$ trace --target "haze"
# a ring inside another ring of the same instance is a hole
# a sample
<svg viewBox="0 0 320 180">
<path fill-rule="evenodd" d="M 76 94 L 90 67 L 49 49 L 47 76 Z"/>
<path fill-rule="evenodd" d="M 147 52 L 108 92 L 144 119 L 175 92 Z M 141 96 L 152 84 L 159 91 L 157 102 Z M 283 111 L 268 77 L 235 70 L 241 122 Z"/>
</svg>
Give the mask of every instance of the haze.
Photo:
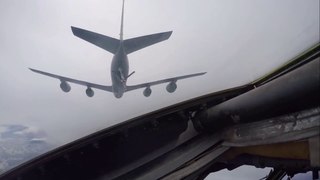
<svg viewBox="0 0 320 180">
<path fill-rule="evenodd" d="M 142 95 L 143 89 L 126 93 L 121 99 L 115 99 L 111 93 L 96 90 L 94 98 L 88 98 L 85 94 L 85 87 L 71 84 L 71 93 L 63 93 L 59 87 L 59 81 L 32 73 L 27 67 L 30 67 L 69 77 L 107 85 L 111 84 L 109 70 L 112 54 L 73 36 L 69 26 L 79 27 L 118 38 L 120 23 L 121 0 L 84 0 L 68 1 L 60 0 L 52 1 L 32 0 L 28 1 L 10 0 L 1 0 L 0 5 L 0 20 L 2 24 L 0 30 L 0 81 L 1 85 L 0 104 L 0 125 L 9 124 L 22 124 L 43 129 L 48 135 L 48 140 L 60 145 L 126 120 L 151 111 L 195 97 L 250 82 L 283 64 L 295 56 L 319 42 L 319 0 L 286 0 L 280 1 L 272 0 L 258 1 L 254 0 L 240 1 L 204 0 L 200 1 L 184 0 L 159 0 L 155 1 L 143 0 L 126 0 L 124 37 L 128 38 L 172 30 L 173 34 L 168 40 L 129 55 L 130 71 L 137 71 L 128 81 L 128 85 L 198 72 L 209 72 L 204 76 L 198 77 L 177 82 L 178 87 L 176 92 L 172 94 L 167 93 L 164 85 L 154 86 L 152 96 L 147 98 Z"/>
</svg>

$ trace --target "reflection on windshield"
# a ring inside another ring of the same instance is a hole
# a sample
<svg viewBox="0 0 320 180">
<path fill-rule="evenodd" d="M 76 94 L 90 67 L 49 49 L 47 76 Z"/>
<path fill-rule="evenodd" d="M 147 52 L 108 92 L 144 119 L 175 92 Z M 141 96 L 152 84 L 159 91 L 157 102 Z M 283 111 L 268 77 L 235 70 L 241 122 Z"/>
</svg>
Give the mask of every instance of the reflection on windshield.
<svg viewBox="0 0 320 180">
<path fill-rule="evenodd" d="M 112 94 L 97 89 L 93 98 L 86 97 L 86 87 L 72 84 L 72 91 L 67 94 L 60 92 L 60 80 L 47 78 L 31 72 L 27 67 L 32 67 L 45 71 L 98 84 L 107 85 L 112 84 L 110 70 L 112 58 L 111 54 L 73 36 L 70 26 L 80 27 L 118 38 L 121 15 L 121 2 L 117 0 L 99 2 L 77 1 L 73 3 L 61 1 L 40 1 L 22 2 L 14 0 L 5 0 L 0 2 L 0 20 L 4 25 L 0 30 L 0 59 L 2 63 L 0 70 L 1 93 L 0 100 L 0 173 L 13 167 L 35 156 L 89 134 L 132 118 L 188 99 L 253 81 L 307 49 L 319 41 L 319 0 L 302 1 L 258 1 L 252 0 L 243 2 L 211 1 L 171 1 L 167 0 L 157 1 L 142 0 L 138 2 L 132 1 L 126 2 L 124 39 L 128 39 L 156 32 L 174 31 L 169 40 L 130 55 L 130 69 L 136 72 L 130 79 L 130 85 L 197 72 L 208 72 L 205 76 L 177 82 L 176 93 L 168 93 L 165 85 L 155 85 L 149 98 L 143 97 L 143 90 L 130 91 L 120 99 L 114 98 Z"/>
</svg>

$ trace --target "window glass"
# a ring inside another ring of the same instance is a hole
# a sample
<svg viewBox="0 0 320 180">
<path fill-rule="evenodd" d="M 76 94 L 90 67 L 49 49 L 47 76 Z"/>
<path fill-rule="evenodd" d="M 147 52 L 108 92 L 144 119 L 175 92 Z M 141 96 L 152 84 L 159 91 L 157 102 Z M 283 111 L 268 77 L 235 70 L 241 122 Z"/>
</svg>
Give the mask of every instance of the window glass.
<svg viewBox="0 0 320 180">
<path fill-rule="evenodd" d="M 102 1 L 98 0 L 91 1 L 81 0 L 68 1 L 60 0 L 51 1 L 35 0 L 24 1 L 14 0 L 0 0 L 0 62 L 0 173 L 47 151 L 97 131 L 135 117 L 188 99 L 251 82 L 290 60 L 319 41 L 319 0 L 302 1 L 296 0 L 268 0 L 263 1 L 249 0 L 245 1 L 205 0 L 200 1 L 184 0 L 154 0 L 126 1 L 124 16 L 124 39 L 173 30 L 171 37 L 163 42 L 129 54 L 129 73 L 135 71 L 127 80 L 127 85 L 132 85 L 194 73 L 207 72 L 205 75 L 177 81 L 177 90 L 173 93 L 167 93 L 165 84 L 152 86 L 152 95 L 147 98 L 143 96 L 143 89 L 127 92 L 119 99 L 109 92 L 94 89 L 94 97 L 88 98 L 85 93 L 86 87 L 72 83 L 70 93 L 61 92 L 59 80 L 31 72 L 28 67 L 59 75 L 103 85 L 111 85 L 111 71 L 112 54 L 73 35 L 70 27 L 74 26 L 119 39 L 121 12 L 121 1 L 117 0 Z"/>
</svg>

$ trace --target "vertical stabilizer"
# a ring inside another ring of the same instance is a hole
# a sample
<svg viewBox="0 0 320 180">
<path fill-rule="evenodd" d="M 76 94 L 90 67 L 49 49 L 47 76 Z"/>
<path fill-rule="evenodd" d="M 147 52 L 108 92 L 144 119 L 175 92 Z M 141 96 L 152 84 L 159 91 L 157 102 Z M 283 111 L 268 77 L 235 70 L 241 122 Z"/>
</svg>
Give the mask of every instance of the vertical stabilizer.
<svg viewBox="0 0 320 180">
<path fill-rule="evenodd" d="M 121 21 L 120 34 L 120 39 L 122 42 L 123 38 L 123 29 L 124 25 L 123 27 L 124 19 L 124 6 L 125 0 L 123 0 L 122 9 Z"/>
</svg>

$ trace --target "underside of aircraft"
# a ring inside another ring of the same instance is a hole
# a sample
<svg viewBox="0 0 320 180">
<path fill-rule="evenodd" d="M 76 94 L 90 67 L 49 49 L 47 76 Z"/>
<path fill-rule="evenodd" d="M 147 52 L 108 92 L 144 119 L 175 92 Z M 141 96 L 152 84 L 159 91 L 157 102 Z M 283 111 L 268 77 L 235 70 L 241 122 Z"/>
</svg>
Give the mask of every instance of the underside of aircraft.
<svg viewBox="0 0 320 180">
<path fill-rule="evenodd" d="M 207 73 L 205 72 L 197 73 L 174 77 L 133 85 L 127 85 L 127 79 L 136 72 L 134 71 L 129 74 L 129 63 L 127 55 L 134 52 L 147 47 L 166 40 L 172 35 L 172 31 L 165 32 L 159 33 L 128 39 L 123 39 L 124 19 L 124 0 L 123 0 L 122 9 L 121 23 L 120 30 L 120 37 L 121 38 L 117 39 L 110 37 L 97 33 L 83 29 L 75 27 L 71 27 L 72 31 L 74 35 L 107 51 L 114 54 L 111 65 L 111 69 L 110 69 L 112 85 L 103 85 L 85 81 L 62 76 L 30 68 L 29 69 L 34 72 L 43 75 L 60 80 L 60 87 L 63 92 L 68 92 L 72 89 L 69 83 L 72 83 L 87 87 L 85 92 L 88 97 L 94 97 L 94 92 L 92 88 L 101 90 L 113 93 L 116 98 L 121 98 L 125 92 L 126 92 L 142 88 L 144 88 L 143 95 L 148 98 L 152 92 L 151 87 L 160 84 L 167 83 L 166 89 L 168 93 L 173 93 L 177 88 L 177 81 L 180 80 L 203 75 Z"/>
<path fill-rule="evenodd" d="M 251 83 L 217 92 L 183 102 L 149 113 L 95 133 L 53 150 L 0 175 L 0 179 L 10 180 L 17 179 L 29 180 L 40 179 L 182 179 L 192 180 L 203 179 L 209 174 L 224 169 L 232 170 L 243 165 L 249 165 L 259 168 L 270 167 L 274 169 L 266 176 L 266 179 L 281 179 L 286 175 L 292 178 L 295 174 L 311 171 L 315 179 L 319 178 L 320 162 L 319 140 L 320 130 L 320 83 L 319 75 L 320 59 L 320 44 L 313 47 L 273 72 Z"/>
</svg>

